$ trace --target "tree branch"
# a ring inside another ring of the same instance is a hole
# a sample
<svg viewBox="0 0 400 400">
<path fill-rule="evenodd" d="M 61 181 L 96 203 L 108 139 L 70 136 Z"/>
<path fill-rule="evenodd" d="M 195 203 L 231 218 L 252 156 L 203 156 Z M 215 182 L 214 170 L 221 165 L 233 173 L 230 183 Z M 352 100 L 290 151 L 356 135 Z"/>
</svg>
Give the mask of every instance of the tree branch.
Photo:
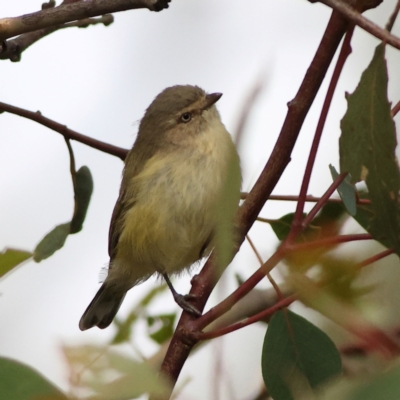
<svg viewBox="0 0 400 400">
<path fill-rule="evenodd" d="M 58 30 L 73 27 L 85 28 L 91 25 L 102 23 L 106 26 L 110 25 L 114 19 L 110 13 L 97 18 L 88 18 L 73 22 L 49 28 L 46 28 L 23 34 L 12 40 L 4 41 L 2 45 L 0 45 L 0 59 L 9 59 L 13 62 L 18 62 L 21 58 L 21 53 L 33 44 L 44 37 Z"/>
<path fill-rule="evenodd" d="M 168 7 L 171 0 L 97 0 L 95 1 L 80 1 L 72 3 L 64 3 L 57 7 L 53 8 L 49 8 L 36 12 L 12 18 L 6 18 L 0 19 L 0 42 L 12 37 L 25 33 L 35 31 L 40 29 L 52 27 L 69 22 L 116 12 L 134 9 L 146 8 L 151 11 L 160 11 Z"/>
<path fill-rule="evenodd" d="M 61 134 L 67 139 L 74 140 L 111 155 L 117 156 L 122 160 L 124 160 L 128 151 L 128 150 L 91 138 L 68 128 L 64 125 L 43 116 L 40 111 L 34 112 L 30 111 L 4 103 L 0 102 L 0 113 L 5 112 L 13 114 L 32 120 L 53 130 Z"/>
<path fill-rule="evenodd" d="M 372 35 L 390 45 L 400 50 L 400 38 L 397 37 L 391 34 L 386 30 L 380 27 L 366 18 L 361 15 L 360 12 L 350 6 L 344 2 L 340 0 L 309 0 L 312 2 L 316 2 L 318 1 L 334 9 L 359 26 Z"/>
</svg>

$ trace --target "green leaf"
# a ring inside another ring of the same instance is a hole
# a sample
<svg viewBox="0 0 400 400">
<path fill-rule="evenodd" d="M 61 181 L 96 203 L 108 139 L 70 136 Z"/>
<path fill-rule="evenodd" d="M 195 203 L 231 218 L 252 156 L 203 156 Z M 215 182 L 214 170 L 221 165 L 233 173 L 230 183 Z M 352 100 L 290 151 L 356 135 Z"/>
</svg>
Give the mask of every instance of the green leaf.
<svg viewBox="0 0 400 400">
<path fill-rule="evenodd" d="M 371 201 L 371 209 L 372 213 L 368 230 L 377 240 L 387 240 L 389 247 L 393 247 L 398 254 L 400 254 L 400 219 L 399 206 L 400 174 L 395 154 L 396 142 L 395 126 L 391 114 L 391 107 L 387 97 L 387 85 L 388 81 L 386 63 L 384 56 L 384 46 L 379 45 L 370 64 L 364 72 L 354 93 L 348 96 L 348 109 L 341 123 L 342 132 L 340 140 L 340 157 L 341 171 L 350 173 L 354 183 L 362 180 L 366 183 Z"/>
<path fill-rule="evenodd" d="M 371 228 L 371 223 L 375 216 L 375 212 L 373 206 L 369 204 L 362 204 L 357 206 L 357 212 L 354 218 L 366 231 L 372 233 Z M 388 248 L 391 247 L 390 241 L 384 238 L 374 238 L 384 246 Z M 361 198 L 367 198 L 365 195 Z"/>
<path fill-rule="evenodd" d="M 172 337 L 174 330 L 174 326 L 176 318 L 176 313 L 170 314 L 164 314 L 156 316 L 151 316 L 147 317 L 147 323 L 149 328 L 150 334 L 149 336 L 156 342 L 159 344 L 161 344 Z"/>
<path fill-rule="evenodd" d="M 71 224 L 70 233 L 73 234 L 78 232 L 82 229 L 93 190 L 93 181 L 91 173 L 87 166 L 83 166 L 76 172 L 75 179 L 75 206 L 73 218 Z"/>
<path fill-rule="evenodd" d="M 8 248 L 0 254 L 0 277 L 1 277 L 18 265 L 25 261 L 31 257 L 32 257 L 32 253 L 24 251 L 13 249 Z"/>
<path fill-rule="evenodd" d="M 274 220 L 270 222 L 271 227 L 273 230 L 275 234 L 280 241 L 284 240 L 287 236 L 289 234 L 292 222 L 294 217 L 294 213 L 290 213 L 285 215 L 277 220 Z M 304 212 L 303 217 L 303 219 L 306 215 Z"/>
<path fill-rule="evenodd" d="M 61 248 L 62 248 L 70 231 L 70 223 L 66 223 L 57 226 L 50 232 L 46 235 L 36 247 L 34 251 L 33 259 L 37 262 L 39 262 L 49 257 Z"/>
<path fill-rule="evenodd" d="M 326 334 L 303 318 L 288 310 L 282 311 L 273 314 L 264 341 L 262 353 L 262 374 L 268 390 L 274 400 L 292 400 L 300 398 L 315 388 L 341 373 L 341 361 L 340 354 L 331 340 Z"/>
<path fill-rule="evenodd" d="M 356 202 L 356 191 L 354 186 L 351 182 L 351 176 L 347 175 L 343 182 L 338 186 L 337 190 L 348 212 L 351 216 L 355 215 L 357 211 Z M 329 166 L 331 174 L 333 180 L 336 180 L 339 175 L 334 166 L 330 165 Z"/>
<path fill-rule="evenodd" d="M 28 366 L 19 362 L 6 358 L 0 357 L 0 389 L 1 399 L 14 400 L 31 400 L 35 399 L 58 400 L 67 399 L 67 397 L 56 387 L 35 370 Z"/>
</svg>

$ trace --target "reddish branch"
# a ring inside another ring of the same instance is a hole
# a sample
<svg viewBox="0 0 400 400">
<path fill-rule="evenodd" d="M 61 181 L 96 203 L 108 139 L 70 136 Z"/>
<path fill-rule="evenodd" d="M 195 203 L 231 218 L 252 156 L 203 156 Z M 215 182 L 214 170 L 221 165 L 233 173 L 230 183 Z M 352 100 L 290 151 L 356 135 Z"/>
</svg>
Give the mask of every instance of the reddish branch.
<svg viewBox="0 0 400 400">
<path fill-rule="evenodd" d="M 393 108 L 391 111 L 391 114 L 393 118 L 400 110 L 400 100 Z"/>
<path fill-rule="evenodd" d="M 271 316 L 276 312 L 283 308 L 287 307 L 296 300 L 296 296 L 292 295 L 285 298 L 281 299 L 274 305 L 244 320 L 231 325 L 227 327 L 225 327 L 209 332 L 202 332 L 198 331 L 193 333 L 194 337 L 198 340 L 207 340 L 225 335 L 226 334 L 233 332 L 247 326 Z"/>
<path fill-rule="evenodd" d="M 320 200 L 311 212 L 306 218 L 308 222 L 302 222 L 302 218 L 304 210 L 305 201 L 307 194 L 310 180 L 316 157 L 326 120 L 335 90 L 346 60 L 351 52 L 350 42 L 354 30 L 354 26 L 351 26 L 348 31 L 345 38 L 327 91 L 314 136 L 301 187 L 299 198 L 290 232 L 287 241 L 292 241 L 300 232 L 309 223 L 333 192 L 336 188 L 335 185 L 331 185 L 331 192 L 328 190 L 324 197 Z M 341 174 L 341 182 L 345 179 L 346 174 Z"/>
<path fill-rule="evenodd" d="M 400 50 L 400 38 L 397 37 L 391 34 L 386 30 L 380 27 L 366 18 L 361 15 L 360 12 L 350 6 L 343 1 L 339 0 L 312 0 L 313 3 L 318 1 L 330 7 L 339 12 L 355 24 L 359 26 L 372 35 L 383 41 L 388 44 Z"/>
<path fill-rule="evenodd" d="M 0 102 L 0 112 L 7 112 L 13 114 L 32 120 L 53 130 L 61 134 L 66 138 L 80 142 L 101 151 L 118 157 L 122 160 L 124 160 L 127 154 L 127 150 L 86 136 L 68 128 L 64 125 L 43 116 L 39 111 L 35 112 L 30 111 L 4 103 Z"/>
<path fill-rule="evenodd" d="M 388 249 L 371 257 L 359 263 L 358 264 L 358 268 L 362 268 L 369 265 L 386 257 L 390 255 L 395 253 L 394 249 Z"/>
</svg>

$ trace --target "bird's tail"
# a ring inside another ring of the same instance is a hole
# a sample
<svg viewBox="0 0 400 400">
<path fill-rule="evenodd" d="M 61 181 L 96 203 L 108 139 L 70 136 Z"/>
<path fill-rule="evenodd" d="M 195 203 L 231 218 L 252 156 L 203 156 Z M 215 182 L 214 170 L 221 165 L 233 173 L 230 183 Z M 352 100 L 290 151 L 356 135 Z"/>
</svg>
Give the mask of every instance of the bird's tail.
<svg viewBox="0 0 400 400">
<path fill-rule="evenodd" d="M 119 309 L 122 302 L 126 294 L 126 291 L 124 291 L 109 282 L 105 281 L 85 311 L 80 320 L 79 327 L 82 331 L 92 328 L 93 326 L 97 326 L 101 329 L 108 327 L 111 323 Z"/>
</svg>

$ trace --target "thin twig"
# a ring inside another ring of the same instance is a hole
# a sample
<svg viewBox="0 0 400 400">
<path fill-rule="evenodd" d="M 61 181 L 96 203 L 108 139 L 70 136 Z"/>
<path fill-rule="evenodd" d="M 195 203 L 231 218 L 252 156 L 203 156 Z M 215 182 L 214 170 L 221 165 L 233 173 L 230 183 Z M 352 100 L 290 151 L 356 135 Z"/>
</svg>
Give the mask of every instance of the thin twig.
<svg viewBox="0 0 400 400">
<path fill-rule="evenodd" d="M 396 105 L 392 108 L 391 113 L 392 117 L 394 117 L 400 110 L 400 101 L 398 101 Z"/>
<path fill-rule="evenodd" d="M 351 21 L 372 35 L 390 45 L 400 50 L 400 38 L 389 33 L 387 30 L 383 29 L 377 25 L 361 15 L 359 11 L 356 10 L 347 4 L 340 0 L 318 0 L 320 2 L 334 9 L 339 12 Z M 312 2 L 316 2 L 317 0 L 312 0 Z"/>
<path fill-rule="evenodd" d="M 95 1 L 81 1 L 68 4 L 64 3 L 57 7 L 49 8 L 36 12 L 12 18 L 6 18 L 0 19 L 0 42 L 21 34 L 35 31 L 39 29 L 48 28 L 74 21 L 132 9 L 139 9 L 146 8 L 152 11 L 160 11 L 168 7 L 171 0 L 97 0 Z"/>
<path fill-rule="evenodd" d="M 0 113 L 6 112 L 20 116 L 34 121 L 61 134 L 65 137 L 71 140 L 74 140 L 106 153 L 118 157 L 122 160 L 124 160 L 128 151 L 128 150 L 94 139 L 79 133 L 66 127 L 66 126 L 43 116 L 39 111 L 35 112 L 30 111 L 4 103 L 0 102 Z"/>
<path fill-rule="evenodd" d="M 357 266 L 358 268 L 362 268 L 371 264 L 377 261 L 390 255 L 395 253 L 395 250 L 393 249 L 388 249 L 371 257 L 363 261 L 358 263 Z"/>
<path fill-rule="evenodd" d="M 268 279 L 273 287 L 276 293 L 279 300 L 283 299 L 282 293 L 278 285 L 269 272 L 266 275 Z M 258 251 L 253 242 L 250 238 L 248 234 L 247 233 L 246 237 L 261 266 L 264 264 L 264 263 L 261 256 Z"/>
<path fill-rule="evenodd" d="M 333 182 L 325 193 L 317 203 L 311 210 L 307 215 L 302 222 L 302 227 L 303 229 L 307 227 L 312 221 L 316 215 L 322 208 L 327 202 L 329 198 L 338 187 L 344 180 L 348 174 L 349 173 L 341 173 L 334 182 Z"/>
<path fill-rule="evenodd" d="M 297 202 L 299 200 L 299 196 L 297 195 L 271 195 L 268 200 L 281 201 L 293 201 Z M 305 199 L 306 202 L 319 202 L 321 199 L 321 197 L 311 196 L 313 195 L 307 195 Z M 357 198 L 356 200 L 356 204 L 363 205 L 368 205 L 371 203 L 370 200 Z M 338 198 L 331 198 L 327 200 L 327 202 L 332 203 L 343 203 L 342 199 Z M 249 193 L 243 192 L 241 194 L 241 199 L 246 199 L 248 194 Z M 263 220 L 258 217 L 257 216 L 257 220 Z"/>
</svg>

